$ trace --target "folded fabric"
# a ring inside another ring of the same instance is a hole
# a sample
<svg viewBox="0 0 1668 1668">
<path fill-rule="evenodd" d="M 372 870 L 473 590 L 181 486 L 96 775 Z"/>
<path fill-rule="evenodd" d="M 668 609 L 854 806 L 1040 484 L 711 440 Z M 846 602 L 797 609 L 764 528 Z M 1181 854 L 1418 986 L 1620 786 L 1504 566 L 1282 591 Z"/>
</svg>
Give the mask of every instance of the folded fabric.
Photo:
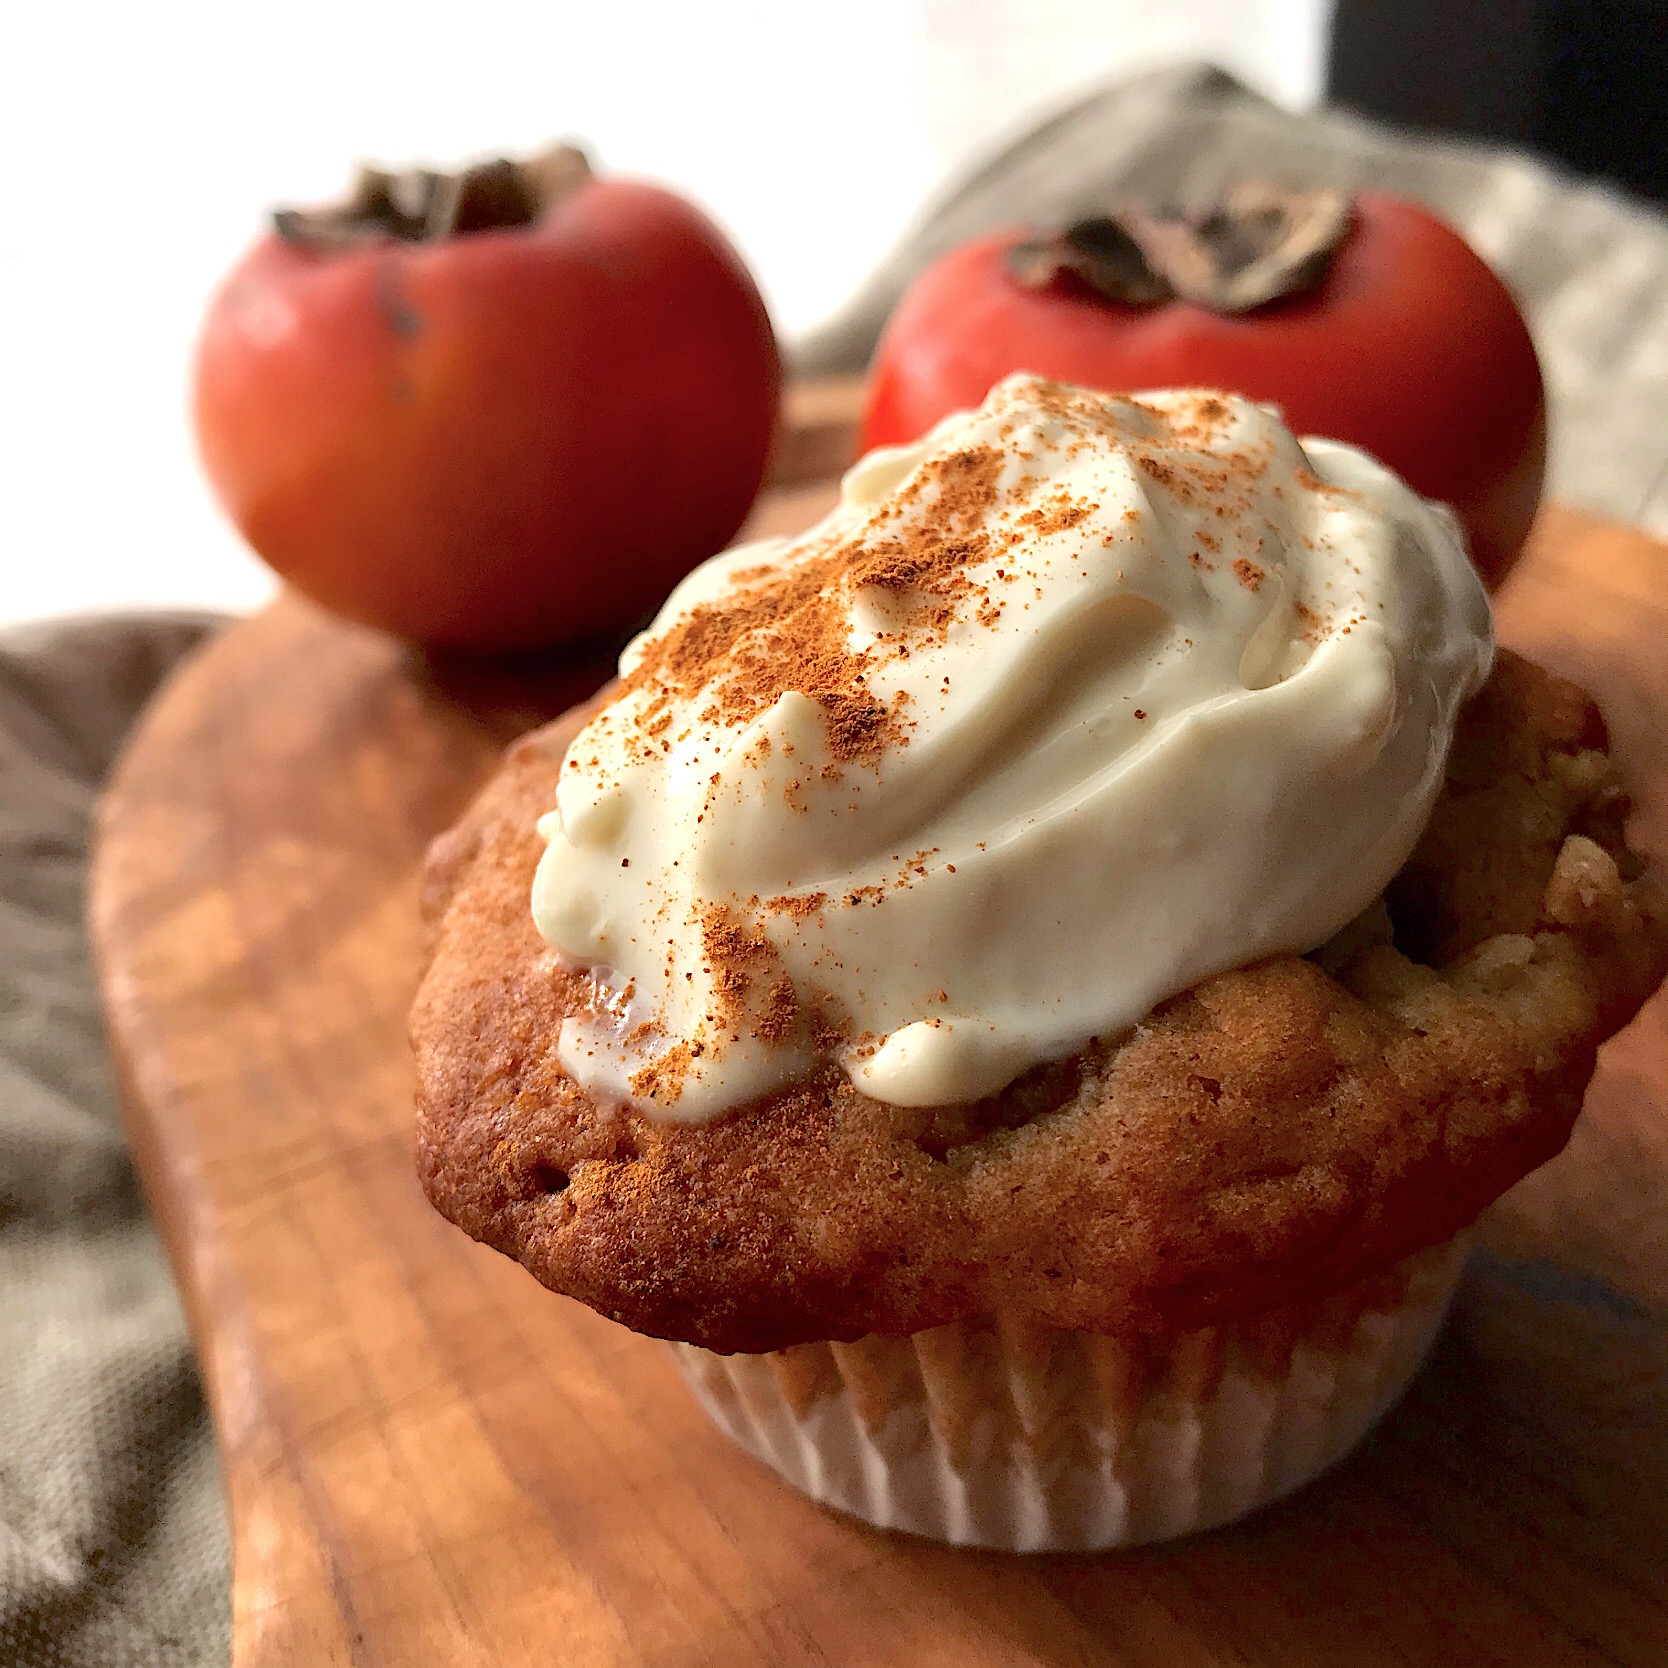
<svg viewBox="0 0 1668 1668">
<path fill-rule="evenodd" d="M 162 615 L 84 620 L 12 631 L 0 639 L 0 1662 L 11 1668 L 195 1668 L 228 1658 L 228 1548 L 218 1462 L 175 1289 L 128 1160 L 83 927 L 87 848 L 96 794 L 135 715 L 176 661 L 211 628 L 207 618 Z"/>
</svg>

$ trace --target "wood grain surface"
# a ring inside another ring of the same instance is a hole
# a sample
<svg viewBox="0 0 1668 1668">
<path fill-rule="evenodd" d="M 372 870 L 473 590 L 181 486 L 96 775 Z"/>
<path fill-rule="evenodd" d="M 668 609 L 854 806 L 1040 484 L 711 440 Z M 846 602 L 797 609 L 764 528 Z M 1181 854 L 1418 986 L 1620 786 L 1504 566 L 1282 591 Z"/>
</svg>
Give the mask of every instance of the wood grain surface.
<svg viewBox="0 0 1668 1668">
<path fill-rule="evenodd" d="M 1661 995 L 1607 1052 L 1572 1146 L 1491 1213 L 1437 1355 L 1403 1404 L 1344 1467 L 1249 1523 L 1165 1548 L 1098 1557 L 1029 1559 L 955 1551 L 865 1529 L 808 1505 L 709 1428 L 659 1347 L 541 1289 L 515 1265 L 471 1243 L 428 1210 L 414 1181 L 405 1012 L 417 978 L 416 869 L 426 841 L 460 810 L 510 736 L 589 691 L 603 662 L 438 663 L 288 599 L 226 631 L 179 670 L 143 721 L 108 792 L 95 864 L 92 920 L 135 1149 L 188 1299 L 225 1459 L 235 1553 L 235 1660 L 240 1668 L 449 1665 L 997 1665 L 1567 1665 L 1668 1663 L 1668 1004 Z M 1551 511 L 1500 609 L 1503 637 L 1598 693 L 1638 791 L 1637 840 L 1668 857 L 1668 552 L 1637 534 Z M 801 524 L 820 508 L 843 442 L 837 414 L 821 440 L 789 451 L 765 519 Z"/>
</svg>

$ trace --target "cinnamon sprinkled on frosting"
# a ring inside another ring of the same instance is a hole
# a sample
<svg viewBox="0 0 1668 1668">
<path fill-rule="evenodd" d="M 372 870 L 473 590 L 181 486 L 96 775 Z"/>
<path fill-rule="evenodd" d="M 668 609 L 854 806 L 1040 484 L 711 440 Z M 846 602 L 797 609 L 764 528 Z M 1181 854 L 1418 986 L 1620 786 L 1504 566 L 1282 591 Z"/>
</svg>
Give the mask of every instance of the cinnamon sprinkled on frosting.
<svg viewBox="0 0 1668 1668">
<path fill-rule="evenodd" d="M 840 508 L 803 537 L 726 553 L 692 574 L 624 658 L 616 694 L 569 751 L 534 893 L 535 920 L 559 954 L 592 970 L 593 1010 L 564 1024 L 559 1055 L 587 1091 L 676 1119 L 711 1116 L 834 1059 L 867 1094 L 911 1105 L 983 1097 L 1029 1066 L 1116 1032 L 1208 971 L 1322 941 L 1371 901 L 1418 834 L 1456 705 L 1488 664 L 1487 608 L 1449 523 L 1358 453 L 1316 442 L 1306 454 L 1271 414 L 1234 396 L 1184 391 L 1120 399 L 1016 377 L 912 447 L 873 452 L 848 475 Z"/>
</svg>

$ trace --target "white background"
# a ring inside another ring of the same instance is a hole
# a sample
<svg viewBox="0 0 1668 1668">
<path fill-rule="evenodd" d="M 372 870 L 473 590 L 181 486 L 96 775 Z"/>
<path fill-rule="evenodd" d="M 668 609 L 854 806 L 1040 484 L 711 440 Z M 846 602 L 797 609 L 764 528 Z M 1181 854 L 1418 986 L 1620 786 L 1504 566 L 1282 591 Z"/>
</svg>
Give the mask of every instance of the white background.
<svg viewBox="0 0 1668 1668">
<path fill-rule="evenodd" d="M 356 4 L 339 0 L 10 3 L 0 24 L 0 153 L 7 166 L 0 243 L 0 621 L 133 603 L 249 608 L 269 593 L 270 579 L 217 513 L 196 467 L 186 413 L 190 345 L 211 287 L 257 230 L 266 206 L 333 196 L 357 159 L 445 162 L 579 135 L 606 169 L 654 177 L 688 192 L 721 222 L 754 268 L 781 331 L 790 337 L 836 308 L 945 175 L 1056 98 L 1120 72 L 1186 57 L 1209 57 L 1294 108 L 1312 104 L 1321 89 L 1328 0 L 847 0 L 821 5 L 743 0 L 597 4 Z"/>
</svg>

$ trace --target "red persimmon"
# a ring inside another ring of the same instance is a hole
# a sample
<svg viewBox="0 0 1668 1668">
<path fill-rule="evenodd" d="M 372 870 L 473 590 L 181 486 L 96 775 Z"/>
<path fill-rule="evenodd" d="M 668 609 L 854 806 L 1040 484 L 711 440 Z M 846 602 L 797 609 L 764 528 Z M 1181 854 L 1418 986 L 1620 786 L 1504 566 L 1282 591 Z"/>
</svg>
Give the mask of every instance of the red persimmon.
<svg viewBox="0 0 1668 1668">
<path fill-rule="evenodd" d="M 1545 410 L 1541 374 L 1528 329 L 1507 288 L 1451 227 L 1418 204 L 1368 191 L 1342 206 L 1333 237 L 1304 240 L 1300 217 L 1286 216 L 1285 233 L 1298 228 L 1289 283 L 1263 298 L 1234 284 L 1279 242 L 1267 202 L 1324 195 L 1263 193 L 1233 223 L 1234 204 L 1199 215 L 1085 221 L 1046 244 L 1011 229 L 952 249 L 922 273 L 891 315 L 875 355 L 862 438 L 865 446 L 913 439 L 950 411 L 976 405 L 999 377 L 1019 369 L 1110 391 L 1197 385 L 1227 389 L 1279 406 L 1293 431 L 1345 440 L 1376 455 L 1425 495 L 1452 504 L 1468 534 L 1474 559 L 1489 584 L 1498 585 L 1522 546 L 1539 498 L 1545 459 Z"/>
<path fill-rule="evenodd" d="M 195 417 L 202 458 L 223 505 L 257 552 L 297 588 L 340 613 L 431 644 L 505 650 L 571 641 L 635 624 L 691 566 L 725 546 L 746 515 L 763 476 L 778 409 L 780 366 L 768 315 L 746 268 L 715 228 L 685 200 L 647 184 L 592 176 L 581 155 L 566 148 L 525 164 L 489 163 L 457 175 L 364 173 L 353 200 L 339 209 L 287 215 L 249 251 L 213 300 L 196 359 Z"/>
</svg>

